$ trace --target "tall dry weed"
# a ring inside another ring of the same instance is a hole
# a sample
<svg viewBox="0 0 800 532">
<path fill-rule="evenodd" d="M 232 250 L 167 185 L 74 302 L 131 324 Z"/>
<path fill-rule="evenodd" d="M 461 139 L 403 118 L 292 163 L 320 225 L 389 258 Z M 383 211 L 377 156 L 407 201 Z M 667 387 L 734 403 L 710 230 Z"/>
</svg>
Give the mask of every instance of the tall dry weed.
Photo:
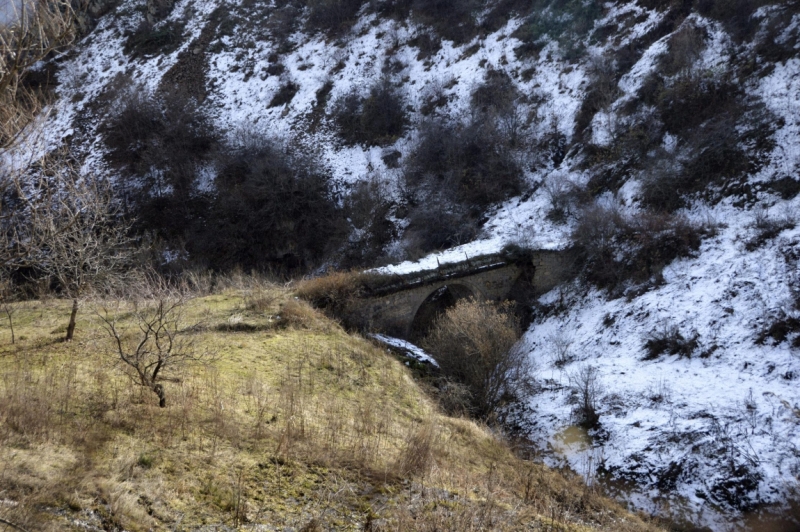
<svg viewBox="0 0 800 532">
<path fill-rule="evenodd" d="M 434 464 L 434 452 L 438 443 L 438 430 L 436 426 L 433 422 L 429 421 L 421 424 L 417 427 L 412 427 L 408 436 L 406 446 L 403 450 L 396 464 L 396 471 L 400 477 L 424 477 L 429 473 Z"/>
<path fill-rule="evenodd" d="M 526 353 L 514 347 L 520 335 L 520 324 L 509 305 L 463 299 L 437 319 L 423 344 L 435 357 L 444 375 L 466 386 L 469 390 L 473 414 L 481 418 L 487 419 L 501 415 L 501 409 L 506 405 L 519 399 L 529 393 L 533 386 L 533 369 Z"/>
<path fill-rule="evenodd" d="M 339 271 L 330 273 L 320 277 L 302 280 L 296 288 L 296 292 L 299 297 L 308 301 L 317 307 L 335 311 L 343 308 L 353 299 L 358 297 L 362 294 L 365 275 L 356 271 L 344 272 Z"/>
<path fill-rule="evenodd" d="M 47 93 L 26 83 L 25 79 L 31 67 L 54 52 L 69 48 L 77 35 L 76 13 L 73 8 L 73 3 L 67 0 L 47 0 L 43 2 L 32 0 L 6 3 L 5 8 L 13 10 L 10 17 L 11 23 L 0 25 L 0 150 L 8 147 L 16 140 L 23 128 L 37 116 L 48 101 Z"/>
</svg>

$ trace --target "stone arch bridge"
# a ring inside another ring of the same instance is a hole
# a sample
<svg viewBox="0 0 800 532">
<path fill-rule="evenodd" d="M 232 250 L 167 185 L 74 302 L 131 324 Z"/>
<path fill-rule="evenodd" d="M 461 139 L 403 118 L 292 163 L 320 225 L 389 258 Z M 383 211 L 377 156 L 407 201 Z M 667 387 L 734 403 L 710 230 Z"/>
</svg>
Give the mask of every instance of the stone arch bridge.
<svg viewBox="0 0 800 532">
<path fill-rule="evenodd" d="M 523 257 L 513 257 L 507 254 L 496 254 L 480 256 L 455 263 L 448 263 L 431 270 L 425 270 L 404 275 L 390 274 L 372 274 L 365 283 L 365 291 L 357 302 L 357 321 L 363 328 L 410 340 L 419 340 L 425 333 L 436 315 L 463 298 L 499 301 L 508 300 L 527 301 L 550 290 L 567 277 L 571 263 L 565 251 L 539 250 L 526 252 Z"/>
</svg>

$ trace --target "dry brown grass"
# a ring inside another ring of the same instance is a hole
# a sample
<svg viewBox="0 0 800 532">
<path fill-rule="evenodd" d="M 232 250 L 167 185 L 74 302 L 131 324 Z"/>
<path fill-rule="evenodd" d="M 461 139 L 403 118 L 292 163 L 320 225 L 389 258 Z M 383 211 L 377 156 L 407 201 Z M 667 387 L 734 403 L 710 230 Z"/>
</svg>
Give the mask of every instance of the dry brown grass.
<svg viewBox="0 0 800 532">
<path fill-rule="evenodd" d="M 367 274 L 356 271 L 335 271 L 322 276 L 303 280 L 297 284 L 296 293 L 299 297 L 310 302 L 316 307 L 336 311 L 344 308 L 355 298 L 359 297 L 363 292 L 363 281 L 368 278 Z"/>
<path fill-rule="evenodd" d="M 73 343 L 56 342 L 50 332 L 57 327 L 67 302 L 28 303 L 17 310 L 17 344 L 11 345 L 7 329 L 0 332 L 0 516 L 30 530 L 78 530 L 78 520 L 103 529 L 150 530 L 196 529 L 204 525 L 224 525 L 235 528 L 259 524 L 293 530 L 648 530 L 652 528 L 575 480 L 515 457 L 507 445 L 473 422 L 442 416 L 400 363 L 366 341 L 348 334 L 282 288 L 260 287 L 259 298 L 275 298 L 265 309 L 253 309 L 247 300 L 256 292 L 233 290 L 192 301 L 186 313 L 204 326 L 192 330 L 197 342 L 220 352 L 214 364 L 187 367 L 164 386 L 171 401 L 162 409 L 150 391 L 134 385 L 120 372 L 99 323 L 87 312 L 79 326 L 84 333 Z M 220 332 L 217 327 L 233 317 L 253 330 Z M 274 315 L 286 315 L 287 307 L 295 317 L 288 326 L 277 327 Z"/>
<path fill-rule="evenodd" d="M 13 23 L 0 25 L 0 149 L 4 149 L 13 143 L 25 126 L 31 122 L 48 102 L 48 93 L 25 82 L 30 68 L 54 52 L 68 48 L 76 37 L 77 27 L 73 4 L 64 0 L 22 0 L 6 3 L 5 9 L 14 11 L 10 14 Z"/>
</svg>

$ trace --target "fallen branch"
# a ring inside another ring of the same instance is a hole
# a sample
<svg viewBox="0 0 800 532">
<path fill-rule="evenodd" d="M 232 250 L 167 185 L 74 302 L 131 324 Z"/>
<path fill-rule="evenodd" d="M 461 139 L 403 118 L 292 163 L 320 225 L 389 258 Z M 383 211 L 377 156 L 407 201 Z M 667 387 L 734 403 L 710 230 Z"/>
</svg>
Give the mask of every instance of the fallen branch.
<svg viewBox="0 0 800 532">
<path fill-rule="evenodd" d="M 2 518 L 0 518 L 0 524 L 4 524 L 22 532 L 28 532 L 26 529 L 12 522 Z"/>
</svg>

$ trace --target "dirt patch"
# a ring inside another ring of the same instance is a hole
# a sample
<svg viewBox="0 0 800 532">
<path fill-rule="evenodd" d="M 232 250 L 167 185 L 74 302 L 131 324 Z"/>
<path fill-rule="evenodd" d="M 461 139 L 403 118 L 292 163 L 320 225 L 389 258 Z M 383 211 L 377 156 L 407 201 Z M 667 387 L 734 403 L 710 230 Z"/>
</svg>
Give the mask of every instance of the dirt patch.
<svg viewBox="0 0 800 532">
<path fill-rule="evenodd" d="M 195 99 L 199 102 L 204 101 L 207 95 L 207 88 L 206 77 L 208 70 L 208 56 L 206 51 L 215 35 L 219 19 L 212 14 L 199 36 L 183 51 L 179 53 L 177 62 L 169 69 L 163 77 L 159 87 L 159 92 L 179 92 Z"/>
</svg>

